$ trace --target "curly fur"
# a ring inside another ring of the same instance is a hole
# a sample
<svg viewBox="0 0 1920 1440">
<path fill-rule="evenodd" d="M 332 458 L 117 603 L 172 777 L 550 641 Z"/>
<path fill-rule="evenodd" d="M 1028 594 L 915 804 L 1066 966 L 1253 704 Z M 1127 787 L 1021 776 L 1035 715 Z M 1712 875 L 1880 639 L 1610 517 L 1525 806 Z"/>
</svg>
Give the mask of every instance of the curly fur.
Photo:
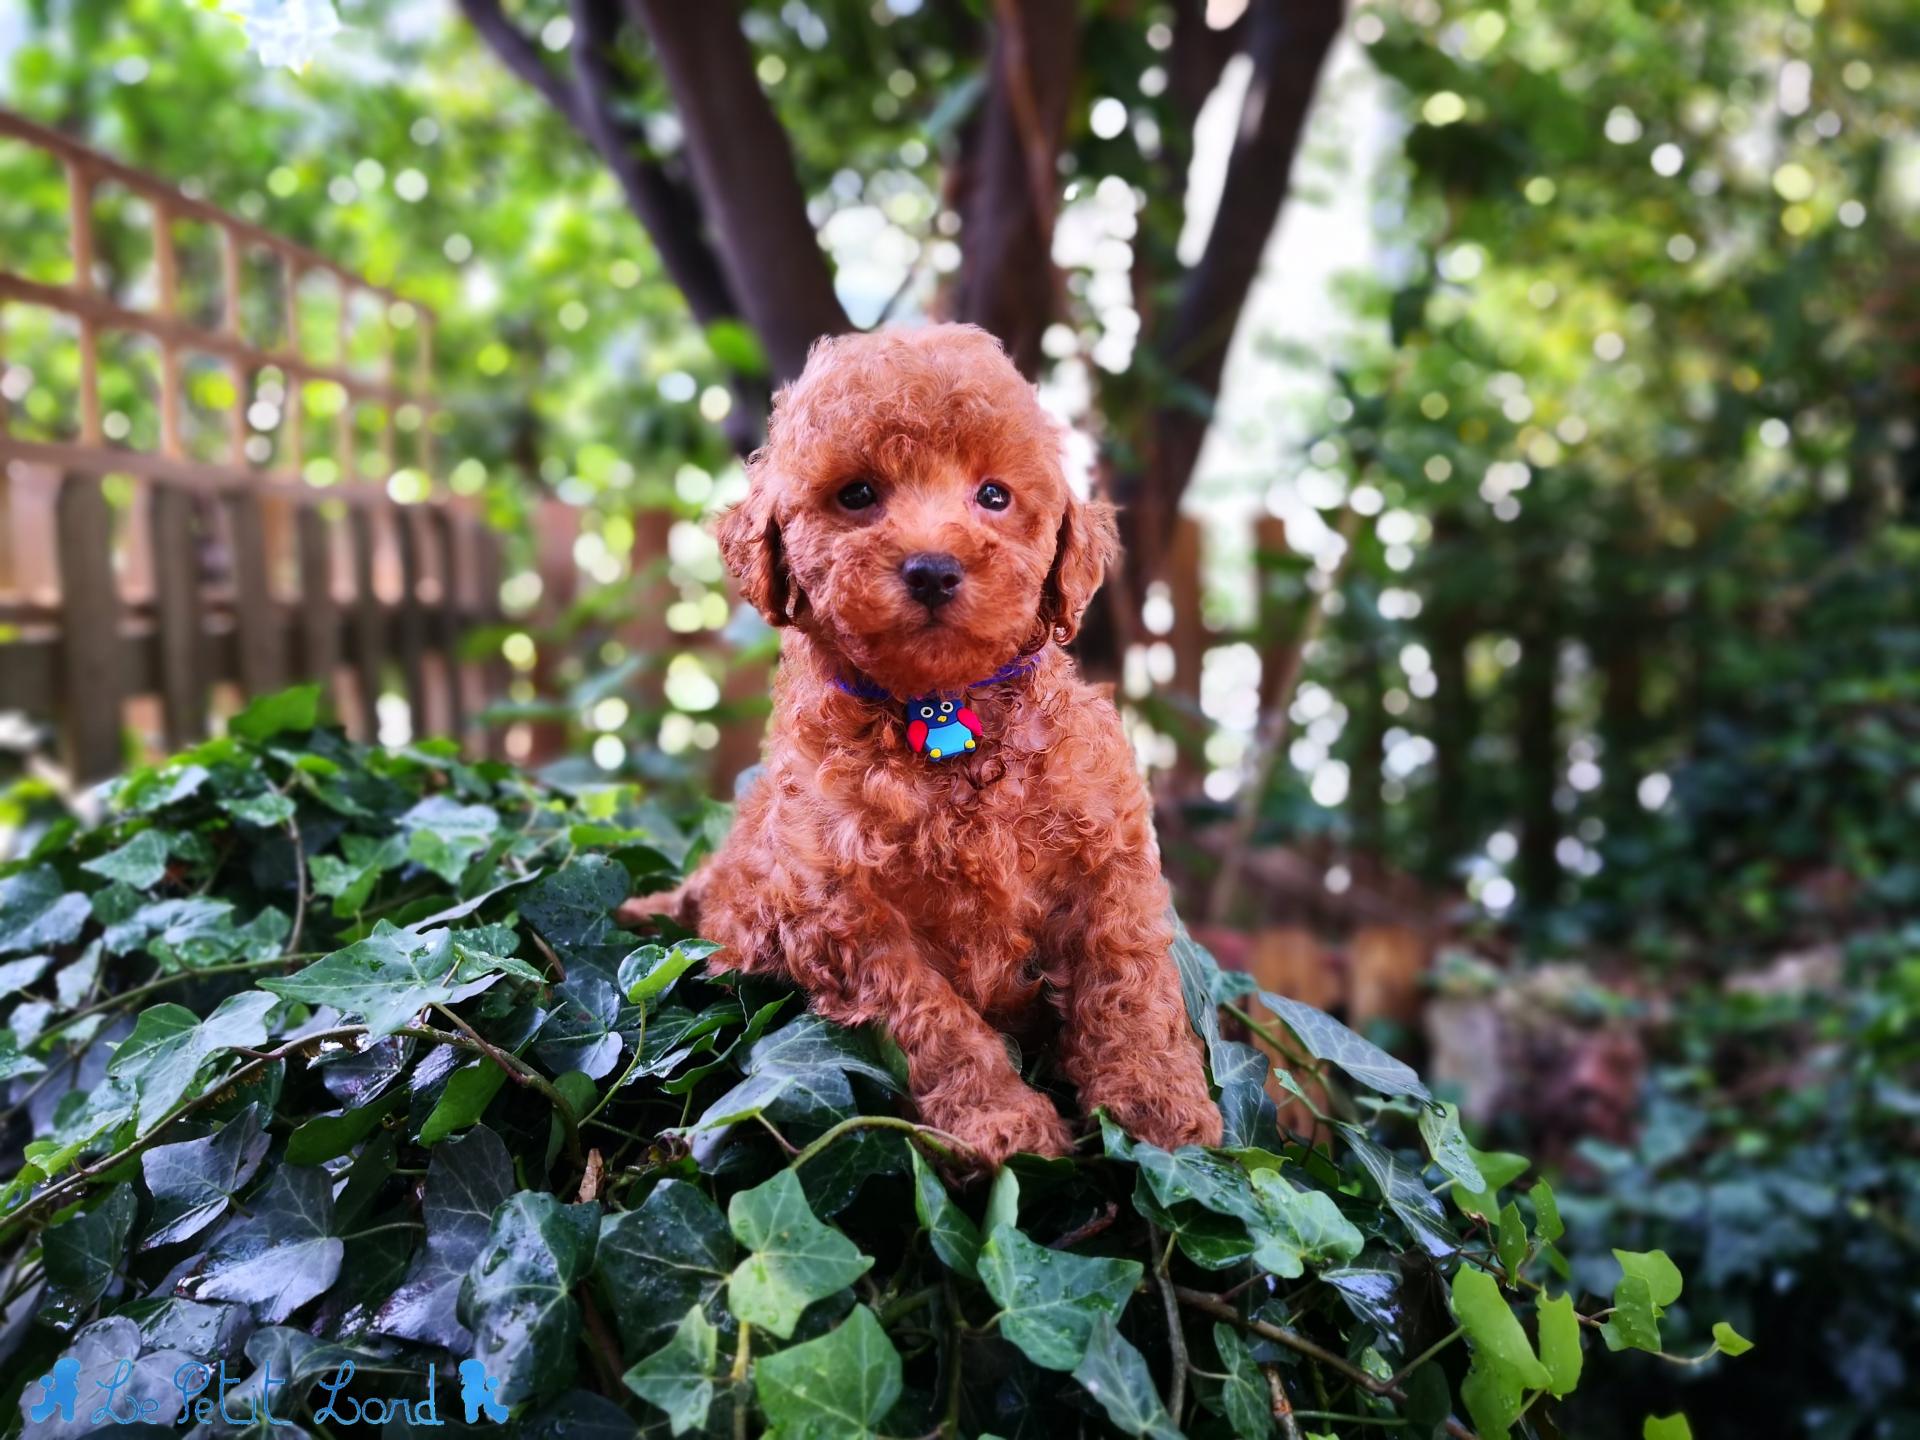
<svg viewBox="0 0 1920 1440">
<path fill-rule="evenodd" d="M 1087 1111 L 1101 1105 L 1134 1134 L 1162 1146 L 1218 1142 L 1222 1131 L 1178 985 L 1148 798 L 1109 694 L 1082 682 L 1064 652 L 1117 544 L 1110 506 L 1077 500 L 1061 474 L 1061 434 L 996 342 L 980 329 L 952 325 L 837 338 L 816 344 L 802 377 L 776 398 L 767 445 L 751 459 L 749 496 L 718 524 L 723 556 L 748 600 L 785 631 L 763 776 L 745 797 L 728 843 L 679 893 L 629 902 L 625 919 L 669 912 L 723 944 L 716 965 L 790 977 L 809 993 L 814 1010 L 843 1024 L 884 1023 L 904 1051 L 921 1116 L 997 1164 L 1015 1151 L 1061 1154 L 1072 1136 L 1050 1100 L 1022 1083 L 1002 1036 L 1056 1017 L 1058 1058 Z M 979 751 L 934 765 L 910 750 L 899 705 L 845 694 L 833 681 L 863 676 L 898 697 L 959 690 L 1022 655 L 1037 662 L 1018 679 L 968 693 L 987 735 Z M 930 615 L 902 584 L 901 561 L 924 550 L 958 557 L 965 574 L 954 600 Z M 880 503 L 851 513 L 836 497 L 854 479 L 872 483 Z M 1012 504 L 994 513 L 974 500 L 989 477 L 1011 490 Z"/>
</svg>

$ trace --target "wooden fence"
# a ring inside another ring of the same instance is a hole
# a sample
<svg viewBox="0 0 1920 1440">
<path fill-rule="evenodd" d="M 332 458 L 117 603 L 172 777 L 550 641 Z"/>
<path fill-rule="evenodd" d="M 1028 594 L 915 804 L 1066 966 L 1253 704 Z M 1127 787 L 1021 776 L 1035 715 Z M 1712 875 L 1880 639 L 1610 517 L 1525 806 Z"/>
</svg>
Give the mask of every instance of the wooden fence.
<svg viewBox="0 0 1920 1440">
<path fill-rule="evenodd" d="M 382 696 L 394 690 L 408 703 L 413 733 L 469 734 L 484 678 L 459 656 L 464 636 L 497 618 L 501 557 L 498 539 L 470 504 L 433 483 L 432 313 L 313 252 L 42 127 L 0 110 L 0 144 L 58 167 L 68 188 L 67 283 L 20 274 L 0 246 L 0 707 L 55 725 L 71 776 L 95 780 L 123 764 L 128 734 L 177 746 L 204 736 L 214 712 L 297 680 L 324 681 L 350 732 L 377 737 Z M 158 350 L 157 426 L 143 427 L 102 408 L 102 357 L 131 345 Z M 101 264 L 95 208 L 104 189 L 147 233 L 152 272 L 135 280 Z M 56 365 L 46 337 L 71 332 L 78 362 L 74 414 L 51 420 L 23 401 Z M 187 433 L 185 370 L 225 372 L 213 454 Z M 181 233 L 189 230 L 218 254 L 207 305 L 184 302 Z M 415 504 L 393 498 L 396 473 L 421 492 Z M 332 310 L 338 319 L 322 337 L 312 317 Z"/>
</svg>

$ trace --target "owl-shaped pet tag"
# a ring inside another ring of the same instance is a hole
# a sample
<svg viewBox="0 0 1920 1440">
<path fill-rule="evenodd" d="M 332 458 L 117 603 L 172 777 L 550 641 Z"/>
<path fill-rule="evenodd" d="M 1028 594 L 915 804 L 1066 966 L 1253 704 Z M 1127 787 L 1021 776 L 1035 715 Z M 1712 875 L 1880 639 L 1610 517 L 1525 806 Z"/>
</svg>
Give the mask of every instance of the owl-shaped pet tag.
<svg viewBox="0 0 1920 1440">
<path fill-rule="evenodd" d="M 951 701 L 932 698 L 907 702 L 908 736 L 912 749 L 933 761 L 939 761 L 974 750 L 983 731 L 979 717 L 969 708 Z"/>
</svg>

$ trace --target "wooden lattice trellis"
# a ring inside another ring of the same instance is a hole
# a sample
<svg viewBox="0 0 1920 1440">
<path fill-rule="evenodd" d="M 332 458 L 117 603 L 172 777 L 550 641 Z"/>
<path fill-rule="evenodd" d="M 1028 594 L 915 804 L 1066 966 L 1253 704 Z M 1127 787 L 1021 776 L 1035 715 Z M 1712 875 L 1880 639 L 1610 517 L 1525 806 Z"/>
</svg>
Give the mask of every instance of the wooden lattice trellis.
<svg viewBox="0 0 1920 1440">
<path fill-rule="evenodd" d="M 171 746 L 205 734 L 214 686 L 233 681 L 248 696 L 306 677 L 326 682 L 351 730 L 366 737 L 378 732 L 377 699 L 396 674 L 418 731 L 466 732 L 483 678 L 458 656 L 465 634 L 498 618 L 499 541 L 469 503 L 433 484 L 432 313 L 315 253 L 48 129 L 0 110 L 0 144 L 19 143 L 52 158 L 66 175 L 71 284 L 49 284 L 13 272 L 0 242 L 0 371 L 6 370 L 9 310 L 37 306 L 77 328 L 78 384 L 74 435 L 35 439 L 18 435 L 0 398 L 0 697 L 0 707 L 57 723 L 71 773 L 90 780 L 122 763 L 124 734 L 147 718 Z M 140 336 L 159 348 L 158 445 L 144 449 L 110 440 L 101 400 L 102 338 Z M 144 203 L 151 215 L 152 304 L 130 304 L 99 286 L 96 265 L 96 192 L 109 183 Z M 232 381 L 223 458 L 192 455 L 184 431 L 183 363 L 192 355 L 223 363 Z M 220 323 L 209 329 L 184 307 L 176 228 L 192 222 L 218 236 Z M 284 299 L 280 344 L 258 344 L 243 325 L 249 260 L 271 265 Z M 301 286 L 316 275 L 338 287 L 337 360 L 319 361 L 302 328 Z M 333 484 L 309 484 L 309 394 L 329 386 L 334 408 L 326 443 Z M 286 398 L 265 463 L 248 401 L 262 375 L 277 375 Z M 412 466 L 429 480 L 429 498 L 402 505 L 388 495 L 406 418 Z M 354 364 L 355 309 L 378 315 L 377 362 Z M 371 406 L 378 426 L 376 463 L 364 465 L 355 416 Z M 124 476 L 119 517 L 103 482 Z M 410 359 L 403 358 L 396 317 L 414 336 Z"/>
</svg>

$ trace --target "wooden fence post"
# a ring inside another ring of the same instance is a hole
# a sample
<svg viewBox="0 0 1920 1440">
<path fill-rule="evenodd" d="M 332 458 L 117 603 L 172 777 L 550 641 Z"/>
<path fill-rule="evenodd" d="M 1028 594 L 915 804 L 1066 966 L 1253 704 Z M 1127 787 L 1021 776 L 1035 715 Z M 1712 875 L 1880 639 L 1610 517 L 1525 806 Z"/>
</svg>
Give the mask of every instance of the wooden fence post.
<svg viewBox="0 0 1920 1440">
<path fill-rule="evenodd" d="M 203 627 L 204 606 L 201 592 L 194 496 L 181 488 L 165 484 L 154 487 L 150 516 L 153 554 L 157 668 L 161 684 L 164 734 L 168 747 L 176 749 L 202 739 L 206 733 L 207 683 L 201 654 L 207 639 Z"/>
<path fill-rule="evenodd" d="M 496 626 L 503 620 L 500 594 L 503 577 L 502 539 L 489 525 L 476 520 L 473 527 L 474 569 L 477 592 L 476 621 L 482 626 Z M 511 673 L 496 644 L 488 656 L 479 666 L 483 707 L 497 697 L 505 697 Z M 482 745 L 486 753 L 497 756 L 504 754 L 504 732 L 482 725 Z"/>
<path fill-rule="evenodd" d="M 372 506 L 361 503 L 352 505 L 348 514 L 354 577 L 353 612 L 353 664 L 356 683 L 359 738 L 368 743 L 376 743 L 379 735 L 378 701 L 381 691 L 386 643 L 385 616 L 374 584 L 375 544 Z"/>
<path fill-rule="evenodd" d="M 112 513 L 100 480 L 92 475 L 65 476 L 57 504 L 62 613 L 60 688 L 63 702 L 65 762 L 75 780 L 92 781 L 112 773 L 121 761 L 122 705 L 125 693 L 120 636 L 121 608 L 112 560 Z"/>
<path fill-rule="evenodd" d="M 298 626 L 300 637 L 300 665 L 309 677 L 319 681 L 330 706 L 337 709 L 337 674 L 340 660 L 339 613 L 333 589 L 333 555 L 332 526 L 316 504 L 300 504 L 297 509 L 296 526 L 299 578 Z"/>
<path fill-rule="evenodd" d="M 402 587 L 401 601 L 395 616 L 396 645 L 411 717 L 411 730 L 416 740 L 430 734 L 433 722 L 425 673 L 426 613 L 421 600 L 422 548 L 413 506 L 393 506 L 388 512 L 396 531 Z"/>
<path fill-rule="evenodd" d="M 459 652 L 467 565 L 457 514 L 445 508 L 423 512 L 436 558 L 441 590 L 430 643 L 439 658 L 445 707 L 445 734 L 464 740 L 467 727 L 467 708 L 464 690 L 465 669 Z"/>
<path fill-rule="evenodd" d="M 270 582 L 264 519 L 259 494 L 238 490 L 227 497 L 235 591 L 235 614 L 241 687 L 249 697 L 277 690 L 283 684 L 283 635 Z"/>
<path fill-rule="evenodd" d="M 1348 943 L 1350 987 L 1349 1024 L 1362 1033 L 1371 1022 L 1384 1019 L 1411 1031 L 1419 1025 L 1421 1010 L 1421 981 L 1427 969 L 1430 948 L 1426 935 L 1407 925 L 1372 925 L 1355 929 Z"/>
</svg>

